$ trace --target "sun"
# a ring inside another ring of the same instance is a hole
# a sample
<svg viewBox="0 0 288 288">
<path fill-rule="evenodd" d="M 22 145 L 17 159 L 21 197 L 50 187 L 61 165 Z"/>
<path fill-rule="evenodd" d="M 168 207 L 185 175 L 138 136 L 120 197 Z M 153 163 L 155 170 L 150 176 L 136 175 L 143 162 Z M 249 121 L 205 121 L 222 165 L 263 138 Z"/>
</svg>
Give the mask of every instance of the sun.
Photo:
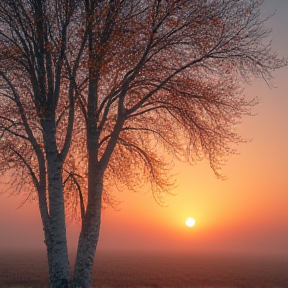
<svg viewBox="0 0 288 288">
<path fill-rule="evenodd" d="M 194 226 L 196 221 L 194 220 L 196 219 L 194 219 L 190 217 L 188 218 L 187 219 L 185 223 L 188 227 L 193 227 Z"/>
</svg>

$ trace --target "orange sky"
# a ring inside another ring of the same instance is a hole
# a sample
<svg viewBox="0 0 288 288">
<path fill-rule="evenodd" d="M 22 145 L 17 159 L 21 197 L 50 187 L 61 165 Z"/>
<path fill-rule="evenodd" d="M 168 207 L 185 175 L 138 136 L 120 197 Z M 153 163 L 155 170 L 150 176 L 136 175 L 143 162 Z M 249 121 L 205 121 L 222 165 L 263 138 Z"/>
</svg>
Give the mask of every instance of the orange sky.
<svg viewBox="0 0 288 288">
<path fill-rule="evenodd" d="M 252 87 L 248 87 L 245 93 L 250 96 L 260 96 L 261 102 L 254 109 L 258 116 L 245 118 L 242 124 L 237 128 L 244 137 L 253 138 L 252 142 L 239 146 L 240 155 L 230 157 L 222 172 L 230 178 L 225 181 L 216 179 L 207 162 L 202 162 L 194 166 L 180 164 L 176 166 L 178 187 L 173 190 L 176 196 L 166 196 L 167 208 L 158 206 L 150 194 L 124 192 L 117 194 L 117 199 L 124 202 L 119 205 L 120 211 L 115 211 L 111 208 L 104 210 L 99 245 L 99 249 L 144 249 L 155 250 L 159 249 L 204 251 L 227 250 L 273 254 L 288 254 L 288 129 L 288 66 L 275 73 L 275 84 L 278 88 L 270 90 L 263 81 L 256 81 Z M 36 203 L 27 203 L 20 209 L 16 210 L 23 198 L 15 196 L 0 195 L 0 249 L 33 248 L 44 249 L 43 234 L 38 210 Z M 276 16 L 267 23 L 273 30 L 273 48 L 281 55 L 288 57 L 288 0 L 266 0 L 262 11 L 274 12 L 277 8 Z M 74 223 L 68 225 L 68 234 L 70 246 L 75 246 L 77 239 L 78 226 Z M 192 228 L 185 227 L 185 219 L 190 216 L 196 219 L 196 225 Z"/>
</svg>

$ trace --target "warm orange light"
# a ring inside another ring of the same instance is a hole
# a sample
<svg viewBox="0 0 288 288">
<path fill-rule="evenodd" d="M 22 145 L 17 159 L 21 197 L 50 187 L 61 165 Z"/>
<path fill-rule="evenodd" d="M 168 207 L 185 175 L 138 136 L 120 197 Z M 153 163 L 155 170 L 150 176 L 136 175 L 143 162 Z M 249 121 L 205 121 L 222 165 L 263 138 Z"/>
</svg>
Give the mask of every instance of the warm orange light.
<svg viewBox="0 0 288 288">
<path fill-rule="evenodd" d="M 186 220 L 185 224 L 189 227 L 193 227 L 194 226 L 196 221 L 194 221 L 196 220 L 190 217 Z"/>
</svg>

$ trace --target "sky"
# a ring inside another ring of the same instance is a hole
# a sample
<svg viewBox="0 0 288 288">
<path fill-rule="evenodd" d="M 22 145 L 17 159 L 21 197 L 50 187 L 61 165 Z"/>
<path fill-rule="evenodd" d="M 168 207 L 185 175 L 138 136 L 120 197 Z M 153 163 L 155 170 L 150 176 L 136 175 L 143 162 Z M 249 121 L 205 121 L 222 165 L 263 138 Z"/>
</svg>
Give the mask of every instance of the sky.
<svg viewBox="0 0 288 288">
<path fill-rule="evenodd" d="M 160 250 L 189 252 L 198 251 L 210 252 L 215 251 L 248 253 L 288 256 L 288 139 L 288 66 L 275 72 L 274 89 L 269 88 L 263 80 L 255 80 L 252 86 L 247 86 L 244 93 L 249 97 L 258 96 L 261 102 L 252 110 L 258 115 L 251 117 L 246 117 L 237 129 L 242 136 L 253 141 L 238 146 L 239 155 L 230 156 L 222 171 L 229 179 L 223 181 L 216 178 L 206 160 L 192 166 L 178 162 L 175 169 L 178 186 L 171 192 L 176 195 L 165 197 L 166 207 L 160 207 L 149 193 L 135 193 L 127 191 L 115 194 L 117 200 L 122 201 L 116 211 L 109 207 L 103 211 L 98 250 L 147 250 L 156 251 Z M 0 250 L 39 249 L 45 251 L 44 239 L 37 202 L 29 202 L 17 210 L 24 196 L 10 196 L 6 194 L 0 194 Z M 288 57 L 288 0 L 265 0 L 263 7 L 264 15 L 275 12 L 277 14 L 265 24 L 272 28 L 273 48 L 279 55 Z M 75 251 L 80 226 L 73 222 L 67 224 L 68 243 L 70 250 Z M 196 221 L 195 227 L 190 228 L 185 225 L 187 217 L 193 217 Z"/>
</svg>

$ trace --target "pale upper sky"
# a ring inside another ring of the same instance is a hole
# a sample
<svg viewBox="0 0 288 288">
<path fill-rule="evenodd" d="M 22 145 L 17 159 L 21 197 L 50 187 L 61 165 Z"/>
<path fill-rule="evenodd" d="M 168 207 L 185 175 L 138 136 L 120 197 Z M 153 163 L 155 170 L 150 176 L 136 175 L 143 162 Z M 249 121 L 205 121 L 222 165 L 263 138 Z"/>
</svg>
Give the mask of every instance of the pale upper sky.
<svg viewBox="0 0 288 288">
<path fill-rule="evenodd" d="M 123 201 L 119 206 L 120 211 L 116 211 L 111 208 L 106 209 L 103 213 L 99 245 L 99 249 L 151 249 L 177 249 L 205 251 L 222 250 L 252 253 L 283 254 L 288 255 L 288 141 L 288 66 L 275 72 L 275 89 L 268 88 L 264 81 L 257 80 L 253 86 L 247 88 L 245 92 L 249 97 L 258 95 L 262 101 L 253 109 L 257 116 L 245 118 L 242 124 L 237 128 L 244 137 L 253 138 L 252 142 L 239 146 L 239 155 L 230 157 L 223 171 L 230 179 L 224 181 L 216 179 L 207 162 L 200 163 L 195 166 L 180 164 L 176 167 L 178 187 L 172 192 L 178 195 L 165 197 L 168 207 L 164 208 L 156 204 L 152 196 L 148 194 L 123 192 L 117 194 L 117 199 Z M 22 200 L 21 196 L 10 196 L 0 194 L 0 249 L 44 249 L 43 234 L 37 203 L 28 203 L 16 210 Z M 276 11 L 276 15 L 266 23 L 273 29 L 273 47 L 280 55 L 288 57 L 288 0 L 266 0 L 263 6 L 263 13 L 267 14 Z M 68 240 L 71 247 L 76 245 L 79 226 L 73 223 L 68 225 Z M 185 227 L 185 219 L 191 216 L 196 219 L 196 225 L 192 228 Z"/>
</svg>

